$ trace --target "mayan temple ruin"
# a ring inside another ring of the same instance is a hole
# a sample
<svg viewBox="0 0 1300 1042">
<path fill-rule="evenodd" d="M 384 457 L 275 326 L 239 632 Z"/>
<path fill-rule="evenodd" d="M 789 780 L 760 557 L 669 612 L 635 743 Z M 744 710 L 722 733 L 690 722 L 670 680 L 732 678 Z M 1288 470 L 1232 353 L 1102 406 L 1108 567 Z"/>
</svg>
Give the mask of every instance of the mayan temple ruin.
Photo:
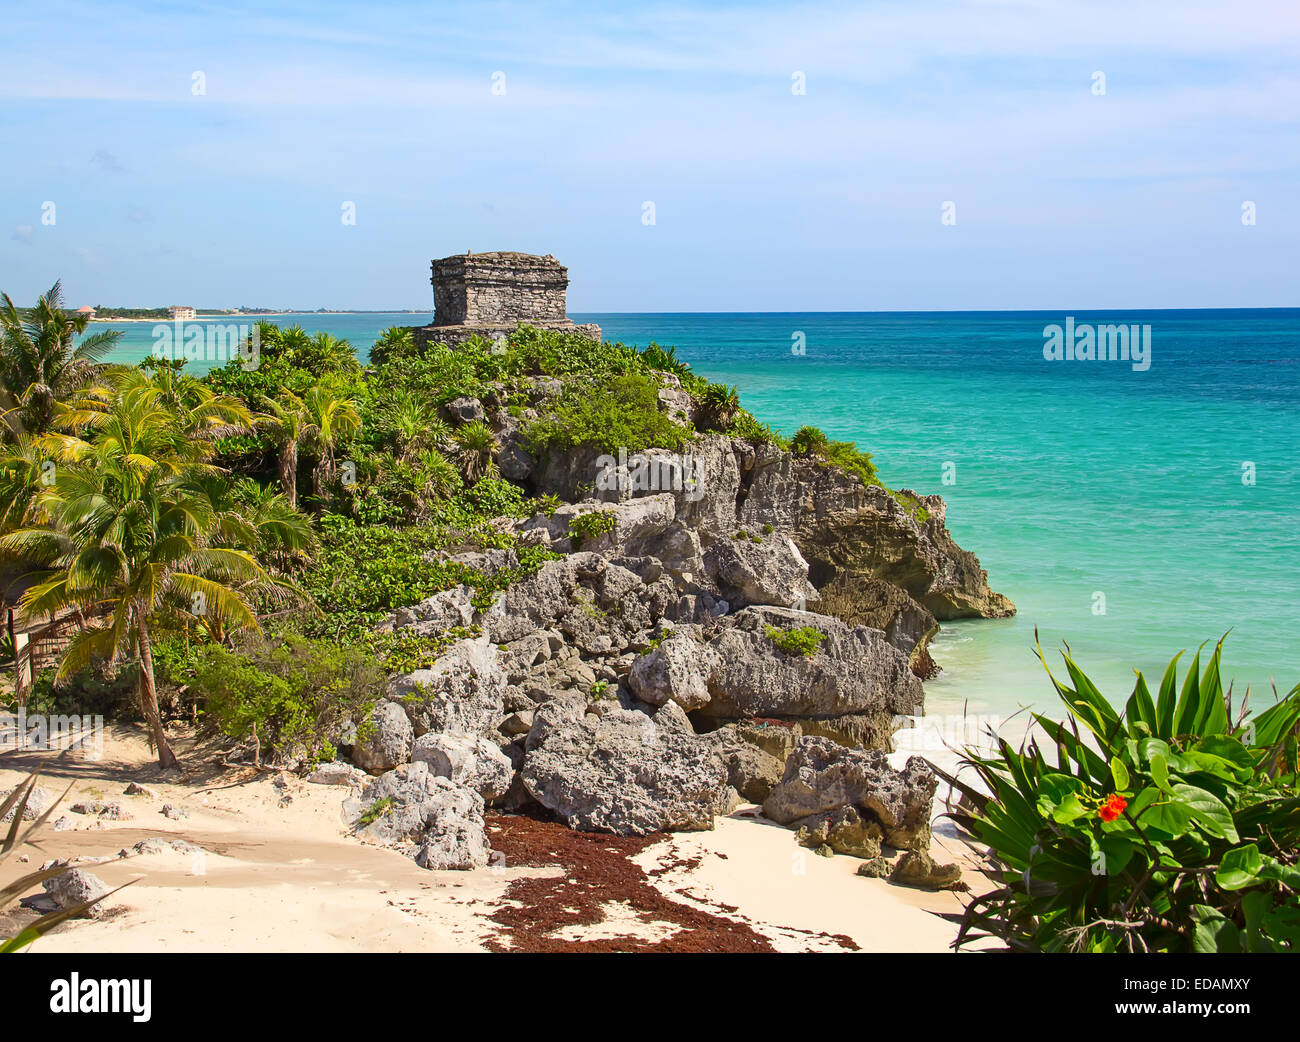
<svg viewBox="0 0 1300 1042">
<path fill-rule="evenodd" d="M 475 335 L 496 339 L 513 333 L 520 325 L 579 332 L 599 341 L 601 328 L 593 324 L 577 326 L 566 315 L 567 269 L 550 255 L 540 256 L 508 251 L 475 254 L 471 252 L 433 260 L 430 265 L 435 307 L 434 324 L 413 330 L 417 342 L 455 344 Z"/>
</svg>

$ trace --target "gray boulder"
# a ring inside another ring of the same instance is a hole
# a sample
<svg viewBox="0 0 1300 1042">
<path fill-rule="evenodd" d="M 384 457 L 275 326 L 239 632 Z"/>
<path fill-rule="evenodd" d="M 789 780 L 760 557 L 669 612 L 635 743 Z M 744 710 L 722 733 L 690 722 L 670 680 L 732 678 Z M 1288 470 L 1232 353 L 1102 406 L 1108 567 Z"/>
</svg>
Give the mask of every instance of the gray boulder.
<svg viewBox="0 0 1300 1042">
<path fill-rule="evenodd" d="M 352 758 L 357 765 L 372 774 L 380 774 L 399 765 L 410 762 L 414 736 L 412 725 L 402 707 L 392 702 L 382 702 L 374 708 L 363 737 L 353 746 Z"/>
<path fill-rule="evenodd" d="M 27 798 L 22 815 L 22 820 L 33 820 L 45 812 L 51 805 L 54 799 L 49 791 L 39 786 L 33 786 Z M 17 810 L 17 802 L 15 806 L 10 808 L 0 820 L 11 823 Z M 0 793 L 0 804 L 9 797 L 14 790 L 8 789 Z"/>
<path fill-rule="evenodd" d="M 757 604 L 793 607 L 817 599 L 817 592 L 808 580 L 808 565 L 791 539 L 782 533 L 771 533 L 756 543 L 749 538 L 720 539 L 704 552 L 704 570 L 721 594 L 734 609 Z"/>
<path fill-rule="evenodd" d="M 505 714 L 504 703 L 508 682 L 496 648 L 485 636 L 461 640 L 450 646 L 431 667 L 397 677 L 390 681 L 386 697 L 406 712 L 416 737 L 432 731 L 454 731 L 472 734 L 488 733 L 494 729 Z"/>
<path fill-rule="evenodd" d="M 66 872 L 44 881 L 43 889 L 59 909 L 71 908 L 88 901 L 97 900 L 99 901 L 81 913 L 81 917 L 99 919 L 107 912 L 101 900 L 110 892 L 108 886 L 96 876 L 81 869 L 71 869 Z"/>
<path fill-rule="evenodd" d="M 722 663 L 710 679 L 710 701 L 700 711 L 710 717 L 726 719 L 753 717 L 832 717 L 855 713 L 872 713 L 886 722 L 896 715 L 914 715 L 924 702 L 921 681 L 912 673 L 907 656 L 888 643 L 880 631 L 862 627 L 851 628 L 839 620 L 827 616 L 770 607 L 750 607 L 726 619 L 726 625 L 710 644 Z M 767 633 L 769 627 L 779 630 L 813 627 L 826 636 L 815 652 L 807 656 L 782 652 Z"/>
<path fill-rule="evenodd" d="M 474 612 L 469 589 L 462 585 L 433 595 L 415 605 L 396 609 L 380 629 L 389 628 L 393 630 L 409 631 L 418 636 L 437 636 L 455 627 L 468 627 L 473 623 Z"/>
<path fill-rule="evenodd" d="M 827 816 L 834 817 L 845 808 L 853 808 L 863 819 L 877 821 L 888 844 L 901 848 L 928 850 L 930 839 L 930 813 L 938 778 L 922 758 L 911 756 L 901 772 L 891 767 L 886 754 L 879 750 L 850 750 L 823 737 L 805 736 L 798 741 L 781 778 L 764 803 L 764 814 L 774 821 L 795 828 L 806 827 Z"/>
<path fill-rule="evenodd" d="M 707 683 L 720 664 L 717 654 L 709 647 L 686 635 L 667 637 L 658 647 L 635 661 L 628 674 L 628 684 L 638 697 L 650 705 L 661 706 L 671 700 L 689 712 L 704 706 L 711 699 Z"/>
<path fill-rule="evenodd" d="M 427 732 L 414 742 L 413 761 L 427 763 L 432 774 L 449 779 L 457 784 L 473 789 L 486 800 L 494 800 L 504 795 L 510 786 L 514 771 L 509 758 L 492 742 L 481 736 L 460 733 Z"/>
<path fill-rule="evenodd" d="M 714 815 L 728 804 L 727 772 L 706 740 L 685 732 L 659 727 L 647 714 L 615 707 L 599 716 L 586 714 L 581 700 L 555 699 L 538 708 L 528 743 L 521 777 L 527 790 L 538 802 L 560 815 L 571 828 L 628 835 L 643 835 L 662 830 L 697 830 L 711 828 Z"/>
<path fill-rule="evenodd" d="M 484 802 L 477 792 L 431 772 L 427 763 L 417 762 L 389 771 L 372 782 L 358 798 L 345 802 L 344 813 L 358 835 L 380 845 L 392 847 L 414 858 L 423 867 L 431 869 L 468 869 L 486 866 L 490 852 L 483 815 Z"/>
</svg>

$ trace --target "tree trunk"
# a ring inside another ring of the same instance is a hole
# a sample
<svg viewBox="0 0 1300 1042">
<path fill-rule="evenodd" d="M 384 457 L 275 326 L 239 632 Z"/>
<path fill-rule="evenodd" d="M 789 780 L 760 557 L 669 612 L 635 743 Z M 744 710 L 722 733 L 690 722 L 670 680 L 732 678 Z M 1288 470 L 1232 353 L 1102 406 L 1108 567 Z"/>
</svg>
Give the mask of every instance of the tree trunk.
<svg viewBox="0 0 1300 1042">
<path fill-rule="evenodd" d="M 290 507 L 296 509 L 296 484 L 298 448 L 296 441 L 291 441 L 282 448 L 280 455 L 280 479 Z"/>
<path fill-rule="evenodd" d="M 143 614 L 137 608 L 137 627 L 140 657 L 142 706 L 158 752 L 160 766 L 166 768 L 179 767 L 179 762 L 169 746 L 163 729 L 157 697 L 151 646 L 147 624 Z"/>
</svg>

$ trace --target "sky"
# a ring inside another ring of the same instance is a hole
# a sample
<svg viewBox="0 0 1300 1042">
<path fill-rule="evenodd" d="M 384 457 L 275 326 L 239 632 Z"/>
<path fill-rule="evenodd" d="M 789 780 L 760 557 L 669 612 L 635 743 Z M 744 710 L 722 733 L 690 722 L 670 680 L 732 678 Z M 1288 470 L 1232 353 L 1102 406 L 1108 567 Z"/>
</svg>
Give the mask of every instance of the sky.
<svg viewBox="0 0 1300 1042">
<path fill-rule="evenodd" d="M 594 3 L 16 3 L 4 0 L 0 52 L 0 132 L 9 146 L 0 176 L 0 287 L 23 305 L 61 277 L 70 305 L 379 309 L 431 307 L 430 258 L 506 248 L 556 256 L 570 268 L 570 312 L 1047 309 L 1300 306 L 1300 3 L 1295 0 L 872 2 L 798 4 Z"/>
</svg>

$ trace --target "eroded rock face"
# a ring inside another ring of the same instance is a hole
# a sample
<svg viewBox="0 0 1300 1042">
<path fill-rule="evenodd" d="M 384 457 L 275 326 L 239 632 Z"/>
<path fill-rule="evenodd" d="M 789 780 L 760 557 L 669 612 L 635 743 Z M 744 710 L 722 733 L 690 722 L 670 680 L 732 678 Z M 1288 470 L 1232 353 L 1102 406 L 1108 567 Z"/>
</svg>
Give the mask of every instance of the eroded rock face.
<svg viewBox="0 0 1300 1042">
<path fill-rule="evenodd" d="M 772 608 L 748 608 L 732 617 L 710 645 L 721 663 L 709 682 L 710 700 L 701 712 L 713 718 L 734 719 L 753 717 L 836 717 L 848 714 L 874 714 L 885 727 L 892 716 L 915 713 L 923 703 L 922 683 L 911 673 L 907 657 L 887 642 L 880 631 L 862 627 L 851 628 L 836 619 L 811 613 Z M 779 629 L 814 627 L 826 635 L 815 653 L 805 656 L 781 652 L 764 631 L 769 625 Z"/>
<path fill-rule="evenodd" d="M 987 576 L 975 555 L 956 545 L 944 525 L 946 506 L 940 496 L 917 496 L 911 510 L 883 488 L 868 485 L 815 461 L 763 446 L 753 469 L 738 520 L 747 527 L 766 522 L 790 532 L 810 565 L 812 581 L 821 586 L 839 574 L 885 580 L 901 588 L 940 620 L 968 617 L 1004 617 L 1016 611 L 1010 600 L 988 588 Z M 904 501 L 912 495 L 903 490 Z"/>
<path fill-rule="evenodd" d="M 395 678 L 389 682 L 387 694 L 390 704 L 398 704 L 409 718 L 415 737 L 431 731 L 454 731 L 471 734 L 478 734 L 492 731 L 506 714 L 504 706 L 507 678 L 499 660 L 497 649 L 486 637 L 463 639 L 447 648 L 431 668 L 418 670 Z"/>
<path fill-rule="evenodd" d="M 822 737 L 801 737 L 788 761 L 781 781 L 774 787 L 764 805 L 764 815 L 791 828 L 815 827 L 819 820 L 829 817 L 836 822 L 843 822 L 842 809 L 851 807 L 862 817 L 880 824 L 885 841 L 895 847 L 928 851 L 930 840 L 930 812 L 937 779 L 931 767 L 919 757 L 910 757 L 901 773 L 890 766 L 886 755 L 878 750 L 850 750 Z"/>
<path fill-rule="evenodd" d="M 431 869 L 468 869 L 486 866 L 490 852 L 483 815 L 484 801 L 478 793 L 432 772 L 427 763 L 417 761 L 387 772 L 368 785 L 359 798 L 345 802 L 345 817 L 352 822 L 355 834 L 380 845 L 392 847 L 414 858 L 423 867 Z"/>
<path fill-rule="evenodd" d="M 357 765 L 372 774 L 379 774 L 410 761 L 414 736 L 412 725 L 402 707 L 389 701 L 375 707 L 370 719 L 370 725 L 364 738 L 353 746 L 352 758 Z"/>
<path fill-rule="evenodd" d="M 722 662 L 711 649 L 686 635 L 669 637 L 652 651 L 636 660 L 628 674 L 629 686 L 644 702 L 660 707 L 671 700 L 688 712 L 701 708 L 710 700 L 709 681 Z"/>
<path fill-rule="evenodd" d="M 718 539 L 704 554 L 704 569 L 721 596 L 736 610 L 753 604 L 792 607 L 817 599 L 817 592 L 808 579 L 808 566 L 792 539 L 782 533 L 770 533 L 755 543 L 751 538 Z"/>
<path fill-rule="evenodd" d="M 558 698 L 539 707 L 527 743 L 522 779 L 527 791 L 544 806 L 558 813 L 571 828 L 640 836 L 662 830 L 696 830 L 712 828 L 713 817 L 728 804 L 727 773 L 708 742 L 692 734 L 657 726 L 646 713 L 614 708 L 599 716 L 585 713 L 582 701 Z"/>
<path fill-rule="evenodd" d="M 482 620 L 492 643 L 504 643 L 517 640 L 537 631 L 554 629 L 585 653 L 603 653 L 613 647 L 626 648 L 638 633 L 654 628 L 674 599 L 673 582 L 665 577 L 648 584 L 630 570 L 611 563 L 598 554 L 584 551 L 545 563 L 534 576 L 510 587 Z"/>
<path fill-rule="evenodd" d="M 397 609 L 380 629 L 407 630 L 418 636 L 437 636 L 453 628 L 470 626 L 473 620 L 474 610 L 471 603 L 469 590 L 462 586 L 438 593 L 412 606 Z"/>
<path fill-rule="evenodd" d="M 414 741 L 413 761 L 427 763 L 432 774 L 443 777 L 475 791 L 486 800 L 494 800 L 504 795 L 510 786 L 513 775 L 513 767 L 509 759 L 495 744 L 480 736 L 461 733 L 428 732 Z"/>
</svg>

